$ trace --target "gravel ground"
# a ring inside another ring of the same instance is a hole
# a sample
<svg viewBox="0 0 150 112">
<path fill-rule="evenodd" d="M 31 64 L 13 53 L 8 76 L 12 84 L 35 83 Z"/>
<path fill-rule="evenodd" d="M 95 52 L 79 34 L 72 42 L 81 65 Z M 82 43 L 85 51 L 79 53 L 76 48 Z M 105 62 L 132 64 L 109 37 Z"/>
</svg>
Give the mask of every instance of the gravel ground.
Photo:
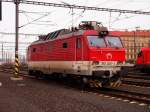
<svg viewBox="0 0 150 112">
<path fill-rule="evenodd" d="M 137 104 L 131 104 L 128 102 L 122 102 L 124 101 L 113 99 L 103 97 L 105 96 L 100 96 L 96 94 L 92 93 L 88 93 L 75 88 L 70 87 L 64 84 L 49 80 L 39 79 L 24 78 L 24 80 L 20 81 L 14 81 L 10 80 L 10 74 L 2 73 L 0 71 L 0 83 L 1 81 L 0 90 L 0 112 L 150 112 L 150 108 L 146 106 L 140 106 Z"/>
</svg>

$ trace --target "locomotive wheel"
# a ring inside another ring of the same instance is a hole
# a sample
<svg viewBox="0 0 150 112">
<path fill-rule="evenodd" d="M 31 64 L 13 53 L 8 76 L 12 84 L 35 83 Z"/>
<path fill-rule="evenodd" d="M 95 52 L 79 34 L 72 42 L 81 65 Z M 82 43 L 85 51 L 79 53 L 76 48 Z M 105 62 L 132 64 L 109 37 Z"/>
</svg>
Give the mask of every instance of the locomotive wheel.
<svg viewBox="0 0 150 112">
<path fill-rule="evenodd" d="M 38 78 L 43 77 L 43 73 L 40 71 L 36 71 L 36 76 L 35 74 L 36 78 Z"/>
<path fill-rule="evenodd" d="M 83 76 L 78 76 L 78 78 L 77 76 L 75 80 L 76 82 L 79 86 L 81 90 L 85 90 L 88 84 L 88 78 Z"/>
<path fill-rule="evenodd" d="M 82 89 L 85 89 L 87 87 L 88 83 L 88 78 L 86 77 L 81 77 L 81 85 Z"/>
</svg>

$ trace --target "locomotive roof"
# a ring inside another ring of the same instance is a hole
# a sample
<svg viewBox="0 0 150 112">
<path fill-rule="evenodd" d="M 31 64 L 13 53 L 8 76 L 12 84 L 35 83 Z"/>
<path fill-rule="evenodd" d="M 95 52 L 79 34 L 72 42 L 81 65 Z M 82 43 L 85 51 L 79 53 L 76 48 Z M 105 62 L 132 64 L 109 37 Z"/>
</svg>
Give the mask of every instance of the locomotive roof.
<svg viewBox="0 0 150 112">
<path fill-rule="evenodd" d="M 58 30 L 54 32 L 50 33 L 46 35 L 43 35 L 39 36 L 39 40 L 33 42 L 31 45 L 42 43 L 44 43 L 50 41 L 54 41 L 55 40 L 68 38 L 72 36 L 84 35 L 82 34 L 86 31 L 82 30 L 79 30 L 74 32 L 66 29 L 60 29 L 62 30 Z"/>
<path fill-rule="evenodd" d="M 55 39 L 60 35 L 66 34 L 71 32 L 69 31 L 71 30 L 66 29 L 61 29 L 56 31 L 46 34 L 48 35 L 43 35 L 39 36 L 39 40 L 46 41 L 44 40 Z"/>
<path fill-rule="evenodd" d="M 68 32 L 64 33 L 65 32 L 61 32 L 61 30 L 58 30 L 58 35 L 57 33 L 52 34 L 54 33 L 53 32 L 46 35 L 41 35 L 43 36 L 39 37 L 39 40 L 35 41 L 30 45 L 33 45 L 43 43 L 45 43 L 51 41 L 57 40 L 60 39 L 64 39 L 69 38 L 73 36 L 86 35 L 99 35 L 98 32 L 99 31 L 93 30 L 80 30 L 76 31 L 72 32 L 74 31 L 70 32 L 72 31 Z M 57 34 L 57 37 L 56 37 L 52 35 L 56 35 Z M 64 30 L 63 28 L 62 30 Z"/>
<path fill-rule="evenodd" d="M 83 21 L 82 24 L 79 24 L 79 28 L 75 27 L 72 27 L 71 31 L 70 29 L 62 29 L 46 34 L 48 35 L 43 35 L 39 36 L 39 40 L 32 43 L 32 45 L 35 44 L 44 43 L 48 41 L 55 41 L 53 40 L 68 38 L 73 36 L 84 35 L 101 35 L 102 37 L 108 35 L 108 31 L 107 28 L 102 26 L 103 25 L 98 22 L 94 21 Z"/>
</svg>

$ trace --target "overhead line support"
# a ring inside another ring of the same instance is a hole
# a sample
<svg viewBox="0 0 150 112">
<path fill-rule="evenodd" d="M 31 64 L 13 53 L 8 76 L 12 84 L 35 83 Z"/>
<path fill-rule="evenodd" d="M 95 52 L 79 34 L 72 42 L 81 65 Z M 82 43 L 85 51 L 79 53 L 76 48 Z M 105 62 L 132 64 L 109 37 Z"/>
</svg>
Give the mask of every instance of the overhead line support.
<svg viewBox="0 0 150 112">
<path fill-rule="evenodd" d="M 16 30 L 15 43 L 15 63 L 14 72 L 15 70 L 14 74 L 14 78 L 19 78 L 19 63 L 18 50 L 18 40 L 19 36 L 18 38 L 19 34 L 18 36 L 19 28 L 19 4 L 20 0 L 14 0 L 16 11 L 16 23 L 15 30 L 16 28 L 15 32 Z"/>
</svg>

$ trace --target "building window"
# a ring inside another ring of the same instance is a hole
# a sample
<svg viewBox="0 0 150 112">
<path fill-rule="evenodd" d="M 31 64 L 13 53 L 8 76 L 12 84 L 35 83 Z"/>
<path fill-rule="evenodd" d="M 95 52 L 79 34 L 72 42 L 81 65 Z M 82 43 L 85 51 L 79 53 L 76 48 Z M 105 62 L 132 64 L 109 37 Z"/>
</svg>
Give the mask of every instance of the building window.
<svg viewBox="0 0 150 112">
<path fill-rule="evenodd" d="M 65 42 L 64 44 L 63 42 L 63 48 L 67 48 L 68 46 L 69 45 Z"/>
</svg>

